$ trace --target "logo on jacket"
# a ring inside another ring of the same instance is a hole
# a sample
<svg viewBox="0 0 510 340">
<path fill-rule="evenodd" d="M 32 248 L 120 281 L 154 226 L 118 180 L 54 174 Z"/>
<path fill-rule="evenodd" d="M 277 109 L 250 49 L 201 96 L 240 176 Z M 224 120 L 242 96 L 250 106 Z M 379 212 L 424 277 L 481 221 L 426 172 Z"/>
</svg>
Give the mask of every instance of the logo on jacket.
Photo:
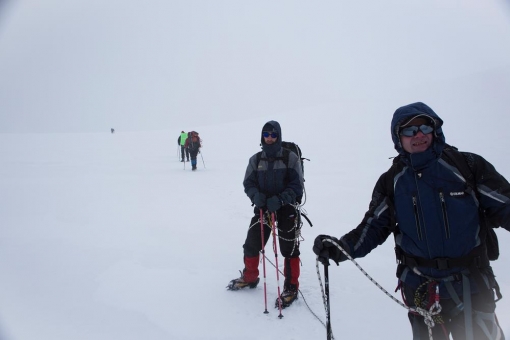
<svg viewBox="0 0 510 340">
<path fill-rule="evenodd" d="M 459 192 L 450 192 L 450 196 L 456 197 L 459 196 L 464 196 L 465 194 L 465 192 L 463 191 Z"/>
</svg>

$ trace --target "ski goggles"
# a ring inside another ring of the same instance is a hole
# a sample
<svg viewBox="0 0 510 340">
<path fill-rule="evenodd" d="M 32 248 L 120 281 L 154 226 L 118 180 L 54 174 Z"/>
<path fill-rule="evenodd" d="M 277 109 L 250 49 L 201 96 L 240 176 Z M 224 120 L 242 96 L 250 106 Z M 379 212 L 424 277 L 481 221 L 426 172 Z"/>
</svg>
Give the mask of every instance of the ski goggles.
<svg viewBox="0 0 510 340">
<path fill-rule="evenodd" d="M 422 125 L 420 126 L 410 126 L 402 128 L 400 132 L 400 135 L 408 137 L 412 137 L 417 135 L 418 131 L 421 131 L 424 135 L 429 134 L 433 132 L 435 128 L 429 125 Z"/>
<path fill-rule="evenodd" d="M 278 133 L 277 132 L 273 132 L 263 131 L 262 136 L 265 138 L 269 138 L 269 137 L 273 138 L 277 138 L 278 137 Z"/>
</svg>

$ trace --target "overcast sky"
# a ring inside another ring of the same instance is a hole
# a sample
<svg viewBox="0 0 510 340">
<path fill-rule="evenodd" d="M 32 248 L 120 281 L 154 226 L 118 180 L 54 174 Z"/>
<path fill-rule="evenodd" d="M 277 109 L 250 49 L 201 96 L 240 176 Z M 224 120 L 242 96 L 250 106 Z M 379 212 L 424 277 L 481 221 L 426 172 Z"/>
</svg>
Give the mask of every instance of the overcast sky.
<svg viewBox="0 0 510 340">
<path fill-rule="evenodd" d="M 449 110 L 460 101 L 473 100 L 473 112 L 491 110 L 507 116 L 510 88 L 510 5 L 505 0 L 451 0 L 319 1 L 201 1 L 149 0 L 144 2 L 127 0 L 0 0 L 0 132 L 84 132 L 109 131 L 110 126 L 120 130 L 174 129 L 191 129 L 194 125 L 295 111 L 332 105 L 339 108 L 339 115 L 357 112 L 340 112 L 345 102 L 377 102 L 383 100 L 393 109 L 420 99 Z M 433 103 L 439 92 L 444 99 L 445 91 L 453 93 L 450 102 Z"/>
</svg>

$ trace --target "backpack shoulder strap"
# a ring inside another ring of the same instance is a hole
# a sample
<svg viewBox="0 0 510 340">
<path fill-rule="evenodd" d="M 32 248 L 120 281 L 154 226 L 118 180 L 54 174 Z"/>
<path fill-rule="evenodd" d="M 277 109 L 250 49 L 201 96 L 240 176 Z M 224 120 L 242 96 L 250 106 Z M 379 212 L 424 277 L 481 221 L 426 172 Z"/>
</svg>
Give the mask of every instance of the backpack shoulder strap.
<svg viewBox="0 0 510 340">
<path fill-rule="evenodd" d="M 260 152 L 257 152 L 256 157 L 256 165 L 258 168 L 259 163 L 260 163 L 262 151 L 258 151 Z"/>
<path fill-rule="evenodd" d="M 400 156 L 396 156 L 393 160 L 391 167 L 390 167 L 384 175 L 385 177 L 385 184 L 384 182 L 386 192 L 388 196 L 392 200 L 393 200 L 394 194 L 394 179 L 397 169 L 400 158 Z"/>
<path fill-rule="evenodd" d="M 396 156 L 393 160 L 391 167 L 382 175 L 384 188 L 383 187 L 384 193 L 389 197 L 388 204 L 389 208 L 391 212 L 390 229 L 393 233 L 397 233 L 397 224 L 394 215 L 395 208 L 394 207 L 394 179 L 396 174 L 398 170 L 398 166 L 400 158 L 400 156 Z"/>
<path fill-rule="evenodd" d="M 478 200 L 478 193 L 476 189 L 475 177 L 473 171 L 472 167 L 466 158 L 467 157 L 454 146 L 446 145 L 447 146 L 443 149 L 443 153 L 446 157 L 460 172 L 466 181 L 466 183 L 470 190 L 473 190 Z"/>
<path fill-rule="evenodd" d="M 465 179 L 469 190 L 473 191 L 477 200 L 480 200 L 480 195 L 478 192 L 474 173 L 475 165 L 472 158 L 469 153 L 465 153 L 458 151 L 458 149 L 452 146 L 447 145 L 443 152 L 448 159 L 457 167 L 461 174 Z M 494 230 L 494 226 L 489 221 L 483 208 L 479 206 L 480 222 L 482 237 L 486 245 L 489 259 L 494 260 L 498 259 L 499 255 L 499 244 Z"/>
<path fill-rule="evenodd" d="M 283 148 L 283 161 L 286 167 L 289 168 L 289 161 L 291 150 L 287 149 L 288 148 Z"/>
</svg>

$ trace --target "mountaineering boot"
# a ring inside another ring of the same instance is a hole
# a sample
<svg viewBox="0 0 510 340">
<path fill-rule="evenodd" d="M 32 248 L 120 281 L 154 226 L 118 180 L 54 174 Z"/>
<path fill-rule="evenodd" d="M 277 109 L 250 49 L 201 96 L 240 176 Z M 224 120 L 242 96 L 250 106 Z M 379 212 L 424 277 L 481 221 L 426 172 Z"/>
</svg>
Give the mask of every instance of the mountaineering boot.
<svg viewBox="0 0 510 340">
<path fill-rule="evenodd" d="M 260 279 L 258 277 L 255 281 L 251 282 L 247 282 L 245 276 L 244 278 L 244 274 L 240 271 L 241 275 L 241 277 L 230 281 L 226 288 L 229 290 L 237 290 L 248 287 L 252 289 L 257 287 L 258 284 Z"/>
<path fill-rule="evenodd" d="M 279 301 L 281 301 L 281 305 L 282 309 L 287 307 L 291 305 L 298 297 L 298 290 L 296 286 L 291 284 L 285 286 L 284 289 L 279 298 L 276 299 L 275 304 L 275 308 L 279 308 Z"/>
<path fill-rule="evenodd" d="M 192 170 L 194 171 L 198 168 L 196 166 L 192 166 Z"/>
<path fill-rule="evenodd" d="M 258 255 L 253 257 L 244 257 L 245 267 L 241 273 L 241 277 L 230 281 L 230 282 L 227 286 L 227 290 L 238 290 L 247 287 L 254 288 L 258 285 L 259 281 L 259 272 L 258 267 L 259 257 Z"/>
<path fill-rule="evenodd" d="M 285 278 L 284 285 L 285 287 L 293 285 L 298 291 L 299 287 L 300 265 L 300 261 L 299 257 L 284 257 L 284 274 Z"/>
</svg>

